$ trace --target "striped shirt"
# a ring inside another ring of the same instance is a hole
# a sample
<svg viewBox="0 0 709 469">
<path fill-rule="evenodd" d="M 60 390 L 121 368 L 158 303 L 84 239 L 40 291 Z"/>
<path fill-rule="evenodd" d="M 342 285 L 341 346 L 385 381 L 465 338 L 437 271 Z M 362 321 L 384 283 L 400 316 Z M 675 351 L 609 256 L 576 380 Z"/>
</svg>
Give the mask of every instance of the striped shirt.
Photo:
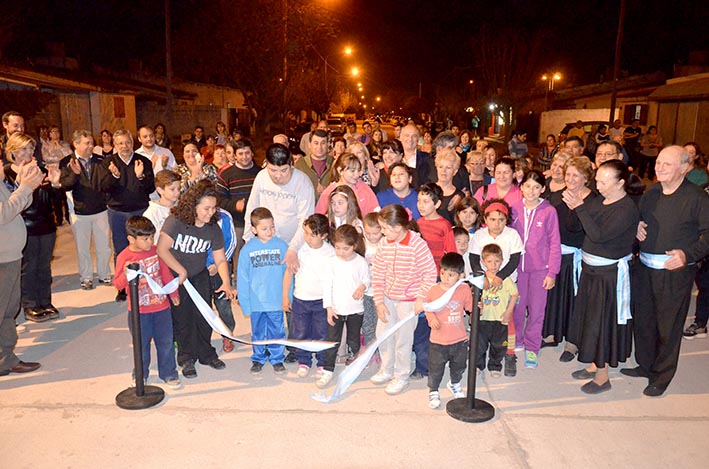
<svg viewBox="0 0 709 469">
<path fill-rule="evenodd" d="M 429 290 L 436 282 L 437 273 L 435 264 L 430 250 L 418 233 L 408 231 L 404 238 L 399 242 L 392 242 L 382 237 L 372 268 L 372 286 L 374 290 L 374 302 L 378 305 L 383 303 L 385 296 L 393 300 L 402 301 L 414 301 L 418 299 L 424 301 Z"/>
<path fill-rule="evenodd" d="M 223 168 L 219 171 L 216 183 L 218 191 L 220 195 L 220 206 L 231 214 L 234 222 L 235 226 L 241 227 L 245 226 L 244 215 L 245 208 L 256 176 L 260 170 L 258 166 L 254 164 L 250 169 L 242 169 L 236 166 L 231 166 Z M 240 200 L 244 200 L 244 207 L 241 212 L 236 210 L 236 203 Z"/>
</svg>

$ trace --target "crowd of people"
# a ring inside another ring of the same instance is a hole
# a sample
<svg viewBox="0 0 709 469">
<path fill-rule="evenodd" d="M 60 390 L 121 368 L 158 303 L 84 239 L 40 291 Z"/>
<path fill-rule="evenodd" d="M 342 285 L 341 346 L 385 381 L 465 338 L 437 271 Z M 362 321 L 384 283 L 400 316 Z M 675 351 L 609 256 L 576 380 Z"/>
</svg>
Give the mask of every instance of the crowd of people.
<svg viewBox="0 0 709 469">
<path fill-rule="evenodd" d="M 561 143 L 549 135 L 538 157 L 530 156 L 524 130 L 516 131 L 504 156 L 475 132 L 457 128 L 434 135 L 412 123 L 396 126 L 391 136 L 376 122 L 365 121 L 360 134 L 352 121 L 343 137 L 332 137 L 323 120 L 302 137 L 298 154 L 291 154 L 286 136 L 277 134 L 266 150 L 263 167 L 256 166 L 251 141 L 230 135 L 222 122 L 210 139 L 198 125 L 192 139 L 182 145 L 182 165 L 171 154 L 164 124 L 138 128 L 138 149 L 129 130 L 102 131 L 97 144 L 89 131 L 75 130 L 68 146 L 57 136 L 46 143 L 25 133 L 23 116 L 10 111 L 2 116 L 4 129 L 0 222 L 8 237 L 0 251 L 0 375 L 33 371 L 41 365 L 20 360 L 15 354 L 17 314 L 39 323 L 61 315 L 51 302 L 51 261 L 57 227 L 68 215 L 76 243 L 80 289 L 91 290 L 96 284 L 117 287 L 116 301 L 126 301 L 126 266 L 135 263 L 160 286 L 177 277 L 181 286 L 171 295 L 155 293 L 142 278 L 139 285 L 145 380 L 149 375 L 151 339 L 157 349 L 159 378 L 172 388 L 183 386 L 177 368 L 186 379 L 197 378 L 198 364 L 220 370 L 226 368 L 211 340 L 212 332 L 185 285 L 186 279 L 232 331 L 235 325 L 231 302 L 237 299 L 244 315 L 250 319 L 253 341 L 283 339 L 333 341 L 340 346 L 316 354 L 280 345 L 253 345 L 250 372 L 258 375 L 269 362 L 276 374 L 287 373 L 286 363 L 297 363 L 296 377 L 313 377 L 318 388 L 328 387 L 339 366 L 349 366 L 365 347 L 387 334 L 369 365 L 380 367 L 370 380 L 393 395 L 402 392 L 412 380 L 428 378 L 428 406 L 441 406 L 440 386 L 447 363 L 451 374 L 447 387 L 455 398 L 464 396 L 462 380 L 467 358 L 469 313 L 480 310 L 478 369 L 494 377 L 515 377 L 520 352 L 526 368 L 538 368 L 540 348 L 564 344 L 560 361 L 577 360 L 584 365 L 570 375 L 585 382 L 580 390 L 591 395 L 611 390 L 608 367 L 617 367 L 634 353 L 638 367 L 620 369 L 623 376 L 647 378 L 646 396 L 662 396 L 675 375 L 682 338 L 706 337 L 708 277 L 704 259 L 709 253 L 709 207 L 706 164 L 698 144 L 664 146 L 653 125 L 646 132 L 624 130 L 626 147 L 612 137 L 598 140 L 596 135 L 567 135 Z M 695 322 L 684 330 L 694 281 L 699 289 Z M 464 281 L 469 275 L 484 277 L 479 305 L 473 305 L 473 287 Z M 628 140 L 636 137 L 639 149 L 653 149 L 623 162 Z M 235 349 L 230 337 L 222 337 L 222 353 Z M 96 257 L 96 276 L 90 247 L 92 238 Z M 645 170 L 654 184 L 643 184 Z"/>
</svg>

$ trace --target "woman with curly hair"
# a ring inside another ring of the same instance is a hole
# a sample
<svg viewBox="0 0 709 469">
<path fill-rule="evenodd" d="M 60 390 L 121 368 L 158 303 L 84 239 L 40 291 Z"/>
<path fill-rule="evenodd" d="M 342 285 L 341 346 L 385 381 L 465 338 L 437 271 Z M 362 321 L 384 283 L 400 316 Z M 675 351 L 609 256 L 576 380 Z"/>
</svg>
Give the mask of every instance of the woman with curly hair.
<svg viewBox="0 0 709 469">
<path fill-rule="evenodd" d="M 217 204 L 217 190 L 210 180 L 201 180 L 186 191 L 165 221 L 157 245 L 157 252 L 160 257 L 180 279 L 180 304 L 172 308 L 174 332 L 178 347 L 177 362 L 186 378 L 195 378 L 197 374 L 195 367 L 196 360 L 217 370 L 225 368 L 224 362 L 220 360 L 210 342 L 212 330 L 210 326 L 198 311 L 183 284 L 187 278 L 207 304 L 211 304 L 211 295 L 209 274 L 206 268 L 207 251 L 212 250 L 214 262 L 223 284 L 214 293 L 224 292 L 227 298 L 234 299 L 237 292 L 231 287 L 229 269 L 225 255 L 223 234 L 221 229 L 217 223 L 220 217 Z"/>
</svg>

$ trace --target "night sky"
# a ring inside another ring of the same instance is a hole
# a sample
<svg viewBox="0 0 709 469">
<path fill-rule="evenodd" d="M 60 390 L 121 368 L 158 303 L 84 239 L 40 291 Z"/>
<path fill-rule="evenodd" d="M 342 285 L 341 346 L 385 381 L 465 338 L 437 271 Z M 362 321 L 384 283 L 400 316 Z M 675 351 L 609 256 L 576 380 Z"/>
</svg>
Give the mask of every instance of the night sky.
<svg viewBox="0 0 709 469">
<path fill-rule="evenodd" d="M 540 72 L 553 69 L 562 72 L 566 84 L 583 84 L 596 82 L 612 68 L 619 5 L 619 1 L 593 0 L 578 2 L 551 0 L 497 0 L 484 2 L 475 0 L 308 0 L 320 4 L 335 20 L 339 34 L 316 45 L 325 56 L 349 42 L 356 47 L 356 61 L 362 68 L 372 88 L 401 88 L 413 95 L 421 82 L 424 90 L 443 83 L 453 70 L 472 79 L 479 73 L 479 44 L 475 40 L 483 24 L 502 35 L 512 27 L 531 39 L 543 33 L 545 54 L 535 58 Z M 3 57 L 14 61 L 43 54 L 45 40 L 65 41 L 68 56 L 80 56 L 83 62 L 119 67 L 129 59 L 158 64 L 163 62 L 163 1 L 108 0 L 96 1 L 37 0 L 20 3 L 0 0 L 0 22 Z M 622 67 L 632 75 L 661 70 L 671 75 L 673 64 L 686 62 L 689 50 L 709 49 L 709 9 L 704 1 L 628 0 Z M 173 0 L 173 24 L 184 27 L 194 10 L 210 2 L 187 0 Z M 241 26 L 236 13 L 233 18 L 224 18 L 237 28 Z M 209 35 L 210 31 L 191 28 L 192 34 Z"/>
</svg>

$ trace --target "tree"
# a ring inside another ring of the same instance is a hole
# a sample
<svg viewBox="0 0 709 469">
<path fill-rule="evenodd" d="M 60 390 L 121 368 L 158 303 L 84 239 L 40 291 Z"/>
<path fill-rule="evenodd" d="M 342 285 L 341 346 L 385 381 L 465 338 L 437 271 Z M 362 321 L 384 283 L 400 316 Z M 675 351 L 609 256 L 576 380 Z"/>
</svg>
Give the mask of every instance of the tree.
<svg viewBox="0 0 709 469">
<path fill-rule="evenodd" d="M 516 124 L 514 112 L 526 100 L 545 66 L 545 46 L 548 40 L 548 33 L 537 29 L 526 28 L 518 25 L 506 27 L 502 29 L 485 24 L 481 28 L 473 44 L 478 72 L 480 90 L 503 109 L 506 122 L 506 137 L 510 138 Z"/>
<path fill-rule="evenodd" d="M 321 67 L 316 47 L 333 34 L 333 20 L 324 16 L 314 3 L 301 0 L 264 0 L 257 2 L 249 0 L 221 0 L 213 2 L 193 2 L 193 14 L 185 20 L 175 35 L 175 69 L 177 75 L 189 75 L 192 79 L 234 86 L 242 90 L 247 106 L 254 111 L 257 143 L 274 121 L 284 125 L 289 110 L 309 108 L 322 112 L 327 111 L 328 101 L 320 91 L 323 82 L 317 78 Z M 207 30 L 210 34 L 193 34 L 194 30 Z M 225 22 L 224 18 L 235 18 Z"/>
</svg>

